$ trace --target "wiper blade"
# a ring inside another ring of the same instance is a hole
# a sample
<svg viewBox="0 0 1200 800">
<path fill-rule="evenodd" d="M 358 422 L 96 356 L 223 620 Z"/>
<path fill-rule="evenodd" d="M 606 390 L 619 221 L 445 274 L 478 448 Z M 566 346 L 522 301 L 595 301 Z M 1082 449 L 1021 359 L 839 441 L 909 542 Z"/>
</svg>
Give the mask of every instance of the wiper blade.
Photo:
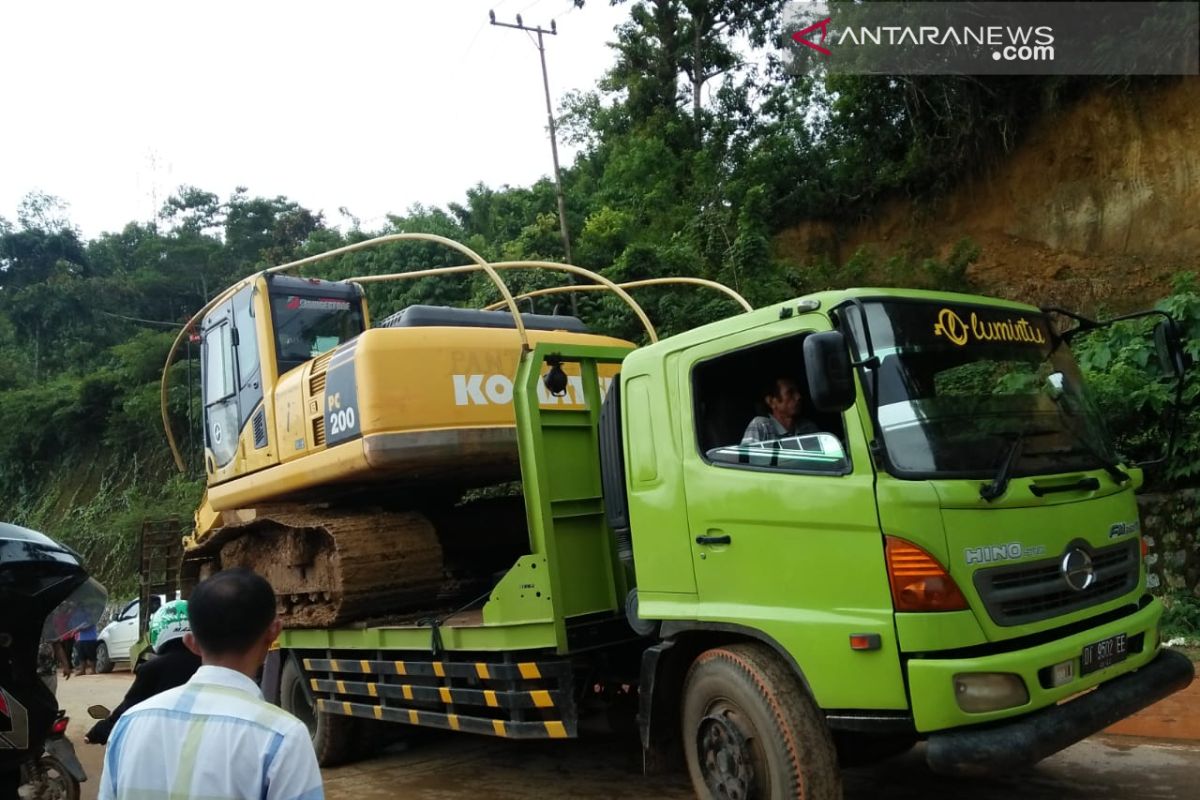
<svg viewBox="0 0 1200 800">
<path fill-rule="evenodd" d="M 1130 480 L 1130 476 L 1115 463 L 1108 459 L 1082 434 L 1065 424 L 1064 428 L 1086 451 L 1090 455 L 1100 464 L 1116 483 L 1120 484 Z"/>
<path fill-rule="evenodd" d="M 984 484 L 980 489 L 980 498 L 990 503 L 1002 496 L 1006 491 L 1010 480 L 1012 468 L 1020 454 L 1024 441 L 1024 433 L 1019 433 L 1014 440 L 997 474 L 989 484 Z"/>
<path fill-rule="evenodd" d="M 1088 454 L 1094 458 L 1109 475 L 1113 478 L 1116 483 L 1120 484 L 1130 480 L 1130 476 L 1125 472 L 1114 462 L 1104 456 L 1083 433 L 1078 430 L 1071 424 L 1070 415 L 1063 409 L 1063 401 L 1061 397 L 1053 399 L 1063 422 L 1063 430 L 1071 436 L 1073 440 L 1082 446 Z"/>
</svg>

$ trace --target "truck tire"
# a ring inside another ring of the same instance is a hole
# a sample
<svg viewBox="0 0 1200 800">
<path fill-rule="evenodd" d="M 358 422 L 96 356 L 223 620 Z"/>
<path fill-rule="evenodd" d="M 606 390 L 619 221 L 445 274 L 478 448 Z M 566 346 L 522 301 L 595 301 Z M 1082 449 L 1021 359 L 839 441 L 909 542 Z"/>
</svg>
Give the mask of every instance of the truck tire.
<svg viewBox="0 0 1200 800">
<path fill-rule="evenodd" d="M 106 674 L 112 672 L 114 665 L 109 657 L 108 648 L 106 642 L 101 642 L 97 645 L 95 667 L 98 673 Z"/>
<path fill-rule="evenodd" d="M 704 800 L 782 800 L 789 797 L 810 800 L 837 800 L 843 795 L 836 750 L 825 722 L 801 683 L 770 649 L 760 644 L 739 644 L 707 650 L 695 659 L 685 679 L 682 702 L 682 739 L 694 792 Z"/>
<path fill-rule="evenodd" d="M 280 703 L 282 708 L 296 717 L 308 727 L 318 763 L 322 767 L 334 766 L 348 762 L 361 746 L 357 721 L 352 717 L 318 712 L 310 702 L 304 690 L 304 676 L 291 658 L 285 661 L 280 680 Z"/>
</svg>

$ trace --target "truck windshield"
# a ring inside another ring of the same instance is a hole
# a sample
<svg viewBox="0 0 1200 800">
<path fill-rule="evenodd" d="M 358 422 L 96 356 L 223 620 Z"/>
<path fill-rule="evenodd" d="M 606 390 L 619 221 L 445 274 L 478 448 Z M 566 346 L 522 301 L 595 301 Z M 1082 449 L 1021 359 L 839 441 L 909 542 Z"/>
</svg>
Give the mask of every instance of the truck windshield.
<svg viewBox="0 0 1200 800">
<path fill-rule="evenodd" d="M 1057 337 L 1043 314 L 1010 308 L 893 300 L 863 302 L 874 354 L 881 361 L 873 376 L 866 372 L 865 387 L 874 394 L 880 430 L 891 468 L 899 477 L 992 477 L 1020 439 L 1011 474 L 1015 476 L 1096 469 L 1117 460 L 1068 344 Z M 841 315 L 861 360 L 867 356 L 861 315 L 852 307 L 844 307 Z"/>
</svg>

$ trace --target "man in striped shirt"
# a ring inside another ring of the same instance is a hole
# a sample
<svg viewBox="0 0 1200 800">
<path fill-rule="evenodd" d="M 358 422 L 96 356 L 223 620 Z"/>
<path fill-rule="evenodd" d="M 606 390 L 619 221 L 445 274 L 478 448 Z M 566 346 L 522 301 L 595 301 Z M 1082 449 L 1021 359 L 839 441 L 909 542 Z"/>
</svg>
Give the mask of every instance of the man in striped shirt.
<svg viewBox="0 0 1200 800">
<path fill-rule="evenodd" d="M 784 437 L 816 433 L 820 430 L 815 424 L 801 416 L 803 408 L 803 394 L 794 378 L 781 376 L 772 379 L 764 388 L 762 399 L 770 414 L 753 417 L 746 428 L 740 445 L 748 445 L 753 443 L 774 441 Z"/>
<path fill-rule="evenodd" d="M 265 701 L 254 679 L 282 625 L 276 616 L 274 592 L 263 578 L 246 569 L 229 569 L 200 582 L 189 599 L 190 630 L 184 642 L 202 657 L 202 665 L 186 684 L 157 695 L 131 708 L 118 721 L 110 737 L 99 792 L 99 800 L 148 800 L 154 798 L 221 800 L 324 800 L 322 782 L 309 734 L 302 722 Z"/>
</svg>

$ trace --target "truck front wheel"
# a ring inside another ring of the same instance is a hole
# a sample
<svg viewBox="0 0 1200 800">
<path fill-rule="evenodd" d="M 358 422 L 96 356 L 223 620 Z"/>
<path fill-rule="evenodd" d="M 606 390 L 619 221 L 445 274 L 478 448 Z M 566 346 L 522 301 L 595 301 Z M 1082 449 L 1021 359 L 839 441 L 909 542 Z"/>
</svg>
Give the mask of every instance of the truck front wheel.
<svg viewBox="0 0 1200 800">
<path fill-rule="evenodd" d="M 706 650 L 693 662 L 685 681 L 682 708 L 682 735 L 689 772 L 697 796 L 706 800 L 780 800 L 797 797 L 806 800 L 834 800 L 842 796 L 836 749 L 822 717 L 799 681 L 771 650 L 759 644 L 740 644 Z"/>
</svg>

